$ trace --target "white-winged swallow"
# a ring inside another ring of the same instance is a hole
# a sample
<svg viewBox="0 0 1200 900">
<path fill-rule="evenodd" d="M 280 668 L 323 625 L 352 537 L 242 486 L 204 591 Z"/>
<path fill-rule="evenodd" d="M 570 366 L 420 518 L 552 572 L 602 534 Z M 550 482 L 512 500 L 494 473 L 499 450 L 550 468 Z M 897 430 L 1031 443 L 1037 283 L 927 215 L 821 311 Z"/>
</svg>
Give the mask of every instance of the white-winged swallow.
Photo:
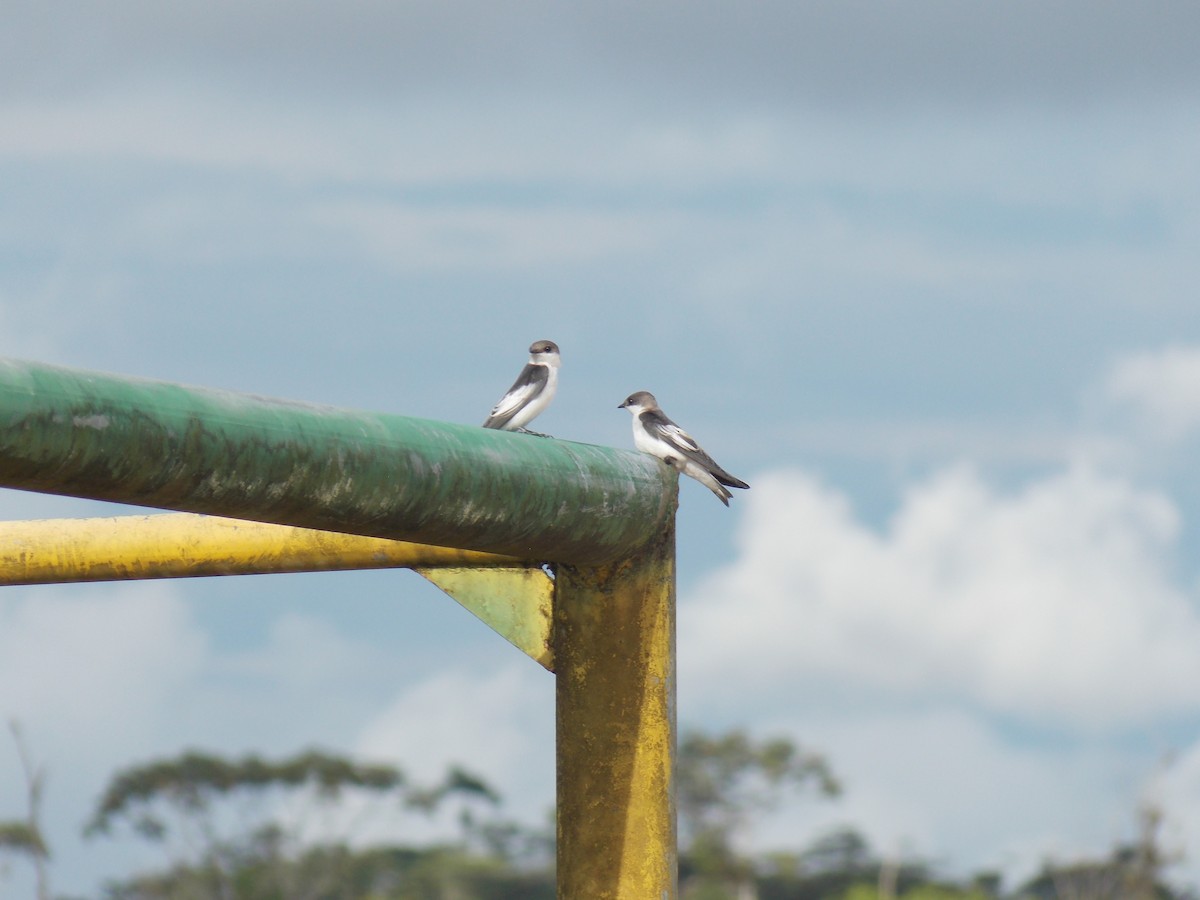
<svg viewBox="0 0 1200 900">
<path fill-rule="evenodd" d="M 552 341 L 541 340 L 533 343 L 529 348 L 530 358 L 511 387 L 493 408 L 483 427 L 508 431 L 517 431 L 543 436 L 524 427 L 546 409 L 556 394 L 560 361 L 559 347 Z"/>
<path fill-rule="evenodd" d="M 628 409 L 633 417 L 633 437 L 636 448 L 659 458 L 669 465 L 705 485 L 727 506 L 732 495 L 728 488 L 748 489 L 749 485 L 728 473 L 713 460 L 692 437 L 664 414 L 654 396 L 646 391 L 639 391 L 629 396 L 618 408 Z"/>
</svg>

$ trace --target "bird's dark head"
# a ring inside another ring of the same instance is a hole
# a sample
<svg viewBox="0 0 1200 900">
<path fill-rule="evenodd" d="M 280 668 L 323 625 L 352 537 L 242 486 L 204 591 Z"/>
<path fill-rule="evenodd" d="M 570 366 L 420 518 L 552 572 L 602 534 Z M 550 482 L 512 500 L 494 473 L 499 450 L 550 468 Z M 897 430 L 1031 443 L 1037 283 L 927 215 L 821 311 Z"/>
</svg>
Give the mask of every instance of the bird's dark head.
<svg viewBox="0 0 1200 900">
<path fill-rule="evenodd" d="M 658 408 L 657 402 L 654 396 L 650 393 L 646 391 L 639 391 L 632 394 L 621 404 L 617 407 L 628 409 L 635 415 L 645 410 Z"/>
<path fill-rule="evenodd" d="M 557 366 L 560 360 L 560 353 L 558 345 L 554 341 L 540 340 L 533 343 L 529 349 L 531 362 L 553 366 Z"/>
</svg>

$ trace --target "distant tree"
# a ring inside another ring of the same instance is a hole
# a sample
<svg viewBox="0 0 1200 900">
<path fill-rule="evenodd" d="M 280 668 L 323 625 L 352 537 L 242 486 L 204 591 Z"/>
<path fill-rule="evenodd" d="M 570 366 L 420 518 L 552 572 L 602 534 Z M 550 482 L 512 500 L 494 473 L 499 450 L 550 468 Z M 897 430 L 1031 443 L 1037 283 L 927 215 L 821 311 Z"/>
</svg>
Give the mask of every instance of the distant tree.
<svg viewBox="0 0 1200 900">
<path fill-rule="evenodd" d="M 1187 895 L 1177 893 L 1162 882 L 1145 883 L 1136 869 L 1135 858 L 1131 848 L 1118 848 L 1108 859 L 1079 861 L 1067 864 L 1046 863 L 1039 874 L 1022 886 L 1015 895 L 1016 900 L 1179 900 Z"/>
<path fill-rule="evenodd" d="M 896 900 L 897 893 L 933 883 L 926 866 L 918 862 L 884 862 L 880 860 L 865 837 L 854 828 L 844 827 L 823 834 L 799 851 L 772 854 L 757 863 L 757 880 L 759 900 L 842 900 L 852 892 L 882 900 Z"/>
<path fill-rule="evenodd" d="M 28 858 L 34 865 L 36 870 L 48 856 L 47 849 L 38 830 L 27 821 L 15 820 L 0 820 L 0 854 L 8 854 Z M 39 899 L 46 895 L 40 886 L 38 890 Z"/>
<path fill-rule="evenodd" d="M 976 888 L 965 888 L 932 884 L 913 886 L 897 896 L 897 900 L 989 900 L 990 895 Z M 842 900 L 885 900 L 876 886 L 859 885 L 853 887 L 843 896 Z"/>
<path fill-rule="evenodd" d="M 461 769 L 451 768 L 442 782 L 429 788 L 410 785 L 395 766 L 362 764 L 319 751 L 309 751 L 275 762 L 251 755 L 235 761 L 197 751 L 127 769 L 113 776 L 84 832 L 91 836 L 111 833 L 122 824 L 139 836 L 168 848 L 170 862 L 166 870 L 110 886 L 111 900 L 252 900 L 346 900 L 371 896 L 408 897 L 402 890 L 382 894 L 370 880 L 393 878 L 377 865 L 383 857 L 335 843 L 352 835 L 330 835 L 331 822 L 351 796 L 360 808 L 383 805 L 385 813 L 394 815 L 404 810 L 431 812 L 452 796 L 495 806 L 499 796 L 481 779 Z M 315 840 L 311 826 L 321 819 L 326 843 Z"/>
<path fill-rule="evenodd" d="M 1166 867 L 1174 861 L 1171 855 L 1163 850 L 1161 842 L 1162 809 L 1155 801 L 1145 801 L 1137 809 L 1138 835 L 1133 843 L 1116 847 L 1106 859 L 1082 860 L 1067 864 L 1045 863 L 1040 873 L 1021 887 L 1016 894 L 1017 900 L 1182 900 L 1196 895 L 1173 890 L 1165 881 Z"/>
<path fill-rule="evenodd" d="M 781 738 L 754 741 L 743 731 L 732 731 L 718 737 L 690 731 L 681 739 L 676 760 L 677 798 L 682 846 L 681 877 L 684 896 L 698 900 L 720 900 L 724 898 L 754 898 L 753 864 L 735 848 L 736 838 L 748 827 L 753 817 L 777 809 L 789 789 L 800 790 L 812 784 L 822 796 L 835 796 L 841 789 L 823 756 L 801 750 L 789 740 Z"/>
<path fill-rule="evenodd" d="M 24 742 L 19 724 L 13 719 L 9 724 L 24 777 L 26 789 L 26 817 L 22 820 L 0 821 L 0 854 L 6 853 L 26 857 L 34 867 L 36 900 L 50 900 L 50 891 L 47 864 L 50 855 L 40 824 L 40 815 L 45 779 L 45 769 L 35 766 Z"/>
<path fill-rule="evenodd" d="M 971 887 L 988 898 L 1000 898 L 1003 880 L 1002 873 L 992 870 L 983 870 L 973 875 Z"/>
<path fill-rule="evenodd" d="M 836 872 L 870 874 L 881 866 L 866 838 L 854 828 L 839 828 L 820 836 L 802 852 L 800 859 L 804 869 L 809 872 Z"/>
</svg>

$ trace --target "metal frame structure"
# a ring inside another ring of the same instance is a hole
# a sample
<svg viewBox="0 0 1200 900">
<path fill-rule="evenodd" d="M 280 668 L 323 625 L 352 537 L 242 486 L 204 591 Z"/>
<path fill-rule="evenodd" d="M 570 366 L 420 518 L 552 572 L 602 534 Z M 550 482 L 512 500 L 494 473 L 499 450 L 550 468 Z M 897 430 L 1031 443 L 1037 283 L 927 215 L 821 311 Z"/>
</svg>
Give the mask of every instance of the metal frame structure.
<svg viewBox="0 0 1200 900">
<path fill-rule="evenodd" d="M 432 581 L 556 676 L 558 896 L 572 900 L 668 900 L 678 895 L 673 769 L 675 746 L 675 530 L 677 475 L 646 454 L 410 418 L 344 410 L 0 359 L 0 486 L 174 510 L 173 514 L 0 523 L 0 585 L 396 567 L 410 567 Z"/>
</svg>

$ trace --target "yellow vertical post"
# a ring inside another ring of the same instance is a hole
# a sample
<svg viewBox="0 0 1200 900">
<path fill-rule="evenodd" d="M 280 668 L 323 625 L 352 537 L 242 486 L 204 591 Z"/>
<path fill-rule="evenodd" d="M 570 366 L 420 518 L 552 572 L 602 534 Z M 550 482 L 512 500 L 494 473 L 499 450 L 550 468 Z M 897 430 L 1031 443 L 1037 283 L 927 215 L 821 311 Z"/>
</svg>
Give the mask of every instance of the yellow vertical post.
<svg viewBox="0 0 1200 900">
<path fill-rule="evenodd" d="M 673 518 L 659 537 L 633 558 L 598 567 L 557 566 L 555 588 L 554 638 L 557 702 L 557 772 L 558 898 L 564 900 L 672 900 L 678 896 L 674 762 L 676 738 L 675 705 L 675 546 Z"/>
</svg>

